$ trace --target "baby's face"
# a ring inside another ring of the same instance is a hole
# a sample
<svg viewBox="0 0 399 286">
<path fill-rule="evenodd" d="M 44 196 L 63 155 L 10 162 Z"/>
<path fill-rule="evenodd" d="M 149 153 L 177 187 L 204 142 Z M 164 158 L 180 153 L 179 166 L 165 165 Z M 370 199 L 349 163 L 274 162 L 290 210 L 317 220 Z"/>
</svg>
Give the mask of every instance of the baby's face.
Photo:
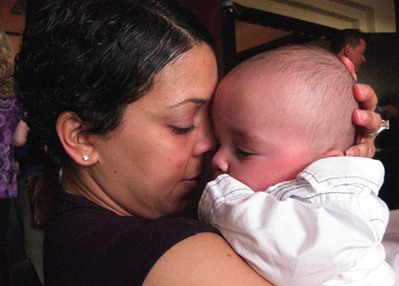
<svg viewBox="0 0 399 286">
<path fill-rule="evenodd" d="M 220 146 L 212 161 L 215 177 L 221 173 L 227 173 L 256 191 L 262 191 L 282 181 L 291 180 L 311 162 L 310 155 L 304 142 L 297 139 L 296 133 L 286 122 L 283 108 L 279 105 L 278 98 L 274 101 L 269 98 L 265 97 L 265 89 L 258 89 L 245 83 L 240 85 L 237 81 L 223 80 L 217 90 L 212 107 L 212 117 L 216 136 Z"/>
</svg>

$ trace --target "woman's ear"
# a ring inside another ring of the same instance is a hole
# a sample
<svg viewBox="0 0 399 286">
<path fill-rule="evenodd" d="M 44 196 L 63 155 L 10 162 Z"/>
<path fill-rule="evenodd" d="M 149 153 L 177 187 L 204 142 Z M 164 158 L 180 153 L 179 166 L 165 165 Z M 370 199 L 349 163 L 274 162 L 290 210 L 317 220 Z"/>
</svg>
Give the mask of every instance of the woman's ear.
<svg viewBox="0 0 399 286">
<path fill-rule="evenodd" d="M 98 155 L 96 151 L 95 146 L 92 141 L 92 135 L 86 131 L 86 127 L 85 125 L 78 115 L 72 112 L 63 112 L 58 118 L 56 125 L 56 130 L 62 144 L 65 150 L 70 157 L 78 164 L 84 166 L 90 166 L 98 162 Z"/>
</svg>

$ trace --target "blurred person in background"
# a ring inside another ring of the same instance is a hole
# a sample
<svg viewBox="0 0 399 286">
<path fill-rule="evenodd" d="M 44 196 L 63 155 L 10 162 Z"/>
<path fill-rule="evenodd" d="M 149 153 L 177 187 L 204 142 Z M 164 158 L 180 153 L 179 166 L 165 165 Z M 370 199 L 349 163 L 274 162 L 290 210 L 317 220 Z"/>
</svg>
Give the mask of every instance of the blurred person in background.
<svg viewBox="0 0 399 286">
<path fill-rule="evenodd" d="M 27 138 L 28 128 L 26 124 L 21 118 L 22 114 L 22 110 L 16 98 L 13 88 L 13 77 L 14 55 L 11 45 L 7 36 L 4 31 L 0 28 L 0 285 L 9 285 L 8 278 L 7 258 L 5 249 L 10 213 L 11 203 L 11 199 L 17 196 L 16 168 L 14 157 L 13 146 L 19 146 L 24 144 Z"/>
<path fill-rule="evenodd" d="M 330 51 L 340 57 L 346 57 L 350 59 L 354 65 L 356 73 L 359 73 L 361 66 L 366 60 L 364 55 L 366 50 L 366 43 L 364 39 L 361 31 L 357 29 L 345 29 L 341 30 L 331 42 L 330 47 Z"/>
</svg>

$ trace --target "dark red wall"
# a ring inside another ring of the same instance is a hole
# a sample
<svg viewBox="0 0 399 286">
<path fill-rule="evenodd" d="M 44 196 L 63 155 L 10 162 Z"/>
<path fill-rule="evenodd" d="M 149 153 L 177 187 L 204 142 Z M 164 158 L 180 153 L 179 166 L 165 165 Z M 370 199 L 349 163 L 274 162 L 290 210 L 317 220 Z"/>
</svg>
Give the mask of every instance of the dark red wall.
<svg viewBox="0 0 399 286">
<path fill-rule="evenodd" d="M 178 0 L 180 4 L 187 7 L 196 14 L 205 25 L 208 29 L 215 39 L 215 51 L 218 62 L 219 72 L 219 77 L 223 76 L 223 42 L 222 19 L 222 9 L 220 0 Z"/>
</svg>

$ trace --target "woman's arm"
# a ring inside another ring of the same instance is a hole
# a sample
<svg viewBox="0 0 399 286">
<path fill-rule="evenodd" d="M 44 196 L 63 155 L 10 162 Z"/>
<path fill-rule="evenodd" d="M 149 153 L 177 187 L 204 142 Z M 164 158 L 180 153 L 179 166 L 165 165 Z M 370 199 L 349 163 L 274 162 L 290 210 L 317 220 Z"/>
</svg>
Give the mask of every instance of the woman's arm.
<svg viewBox="0 0 399 286">
<path fill-rule="evenodd" d="M 13 138 L 13 145 L 16 146 L 21 146 L 26 143 L 28 134 L 28 127 L 26 123 L 22 120 L 21 119 L 17 126 Z"/>
<path fill-rule="evenodd" d="M 241 259 L 221 236 L 213 233 L 201 233 L 190 237 L 180 242 L 166 252 L 158 261 L 151 270 L 142 286 L 152 286 L 156 285 L 169 286 L 184 286 L 188 285 L 199 286 L 228 286 L 263 285 L 261 286 L 273 285 L 266 281 L 253 270 Z"/>
</svg>

